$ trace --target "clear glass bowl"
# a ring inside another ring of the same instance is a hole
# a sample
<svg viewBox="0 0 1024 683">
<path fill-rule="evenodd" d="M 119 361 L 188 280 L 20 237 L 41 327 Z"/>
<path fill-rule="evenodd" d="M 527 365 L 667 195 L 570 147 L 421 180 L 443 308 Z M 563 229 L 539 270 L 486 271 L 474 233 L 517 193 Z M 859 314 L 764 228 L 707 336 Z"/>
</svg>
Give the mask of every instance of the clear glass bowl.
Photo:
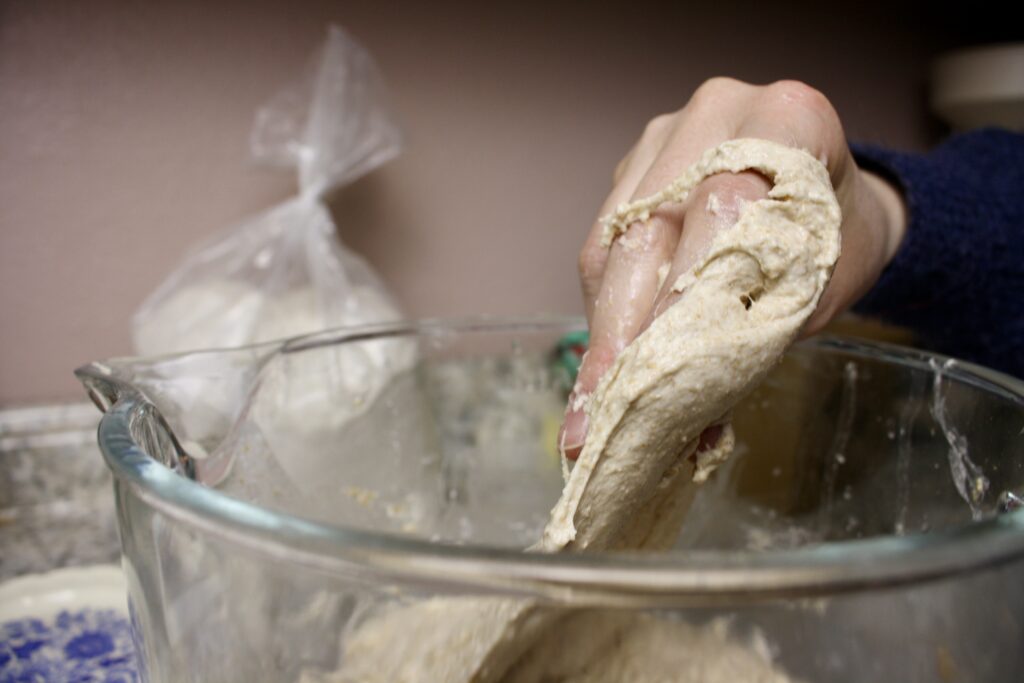
<svg viewBox="0 0 1024 683">
<path fill-rule="evenodd" d="M 122 547 L 136 633 L 148 682 L 343 680 L 346 641 L 385 606 L 440 596 L 514 597 L 561 609 L 615 608 L 700 624 L 727 624 L 728 638 L 750 645 L 795 679 L 818 682 L 1019 681 L 1024 673 L 1024 521 L 1013 492 L 1024 493 L 1024 383 L 994 371 L 908 349 L 834 338 L 802 342 L 734 414 L 739 446 L 732 460 L 702 487 L 674 551 L 655 555 L 545 555 L 521 552 L 536 539 L 563 483 L 553 443 L 570 380 L 556 352 L 560 339 L 583 324 L 577 319 L 534 318 L 509 320 L 424 321 L 333 331 L 276 344 L 148 359 L 123 359 L 88 365 L 77 373 L 104 413 L 98 441 L 114 477 Z M 403 643 L 395 643 L 389 656 L 403 657 Z"/>
</svg>

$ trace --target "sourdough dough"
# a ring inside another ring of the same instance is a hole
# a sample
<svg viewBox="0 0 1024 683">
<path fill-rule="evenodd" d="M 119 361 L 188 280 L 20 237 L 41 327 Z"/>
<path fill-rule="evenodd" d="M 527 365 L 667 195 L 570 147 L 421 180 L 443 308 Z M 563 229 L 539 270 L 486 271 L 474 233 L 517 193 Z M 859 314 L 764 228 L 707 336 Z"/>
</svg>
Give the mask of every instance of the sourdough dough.
<svg viewBox="0 0 1024 683">
<path fill-rule="evenodd" d="M 481 641 L 462 619 L 469 616 L 472 624 L 480 625 L 481 603 L 471 597 L 430 601 L 387 611 L 353 634 L 345 652 L 352 661 L 332 683 L 369 683 L 475 681 L 500 681 L 504 683 L 793 683 L 772 662 L 768 646 L 758 632 L 746 643 L 732 636 L 724 619 L 698 626 L 675 620 L 624 611 L 589 609 L 565 612 L 549 626 L 548 636 L 529 647 L 517 647 L 515 660 L 501 663 L 506 672 L 499 674 L 493 668 L 482 668 L 469 676 L 455 655 L 460 651 L 474 652 Z M 497 603 L 487 603 L 494 627 L 504 615 Z M 535 629 L 535 622 L 515 622 L 518 629 Z M 383 640 L 399 635 L 385 652 L 380 649 Z M 452 630 L 456 630 L 460 637 L 452 639 Z M 517 638 L 522 631 L 516 631 L 511 637 Z M 487 666 L 500 663 L 492 659 Z"/>
<path fill-rule="evenodd" d="M 541 546 L 545 550 L 636 547 L 635 539 L 621 536 L 629 519 L 644 506 L 673 465 L 690 456 L 703 429 L 725 419 L 729 410 L 757 385 L 782 356 L 816 306 L 840 252 L 840 212 L 826 168 L 809 153 L 762 140 L 745 139 L 726 142 L 706 154 L 672 184 L 652 197 L 618 207 L 604 222 L 604 242 L 607 246 L 632 223 L 645 221 L 662 203 L 684 201 L 701 180 L 715 173 L 757 170 L 774 183 L 766 198 L 745 205 L 735 225 L 718 233 L 703 258 L 673 284 L 682 297 L 622 352 L 604 376 L 585 407 L 591 425 L 584 448 L 545 531 Z"/>
<path fill-rule="evenodd" d="M 701 180 L 720 172 L 760 171 L 774 184 L 766 198 L 746 204 L 734 226 L 717 233 L 704 257 L 673 285 L 681 297 L 617 357 L 586 405 L 591 430 L 536 550 L 544 552 L 661 549 L 672 545 L 698 483 L 730 453 L 733 439 L 727 424 L 729 410 L 758 384 L 791 343 L 818 303 L 840 252 L 840 211 L 825 167 L 809 153 L 759 139 L 731 140 L 713 149 L 672 184 L 652 197 L 622 206 L 604 220 L 606 246 L 635 222 L 644 221 L 663 203 L 684 201 Z M 357 629 L 347 640 L 343 680 L 435 683 L 555 681 L 663 681 L 667 683 L 788 680 L 768 663 L 720 634 L 667 620 L 541 607 L 528 601 L 504 599 L 440 599 L 384 611 Z M 699 433 L 714 424 L 726 425 L 716 448 L 696 454 Z M 584 658 L 566 656 L 573 648 L 550 646 L 554 643 L 612 643 Z"/>
</svg>

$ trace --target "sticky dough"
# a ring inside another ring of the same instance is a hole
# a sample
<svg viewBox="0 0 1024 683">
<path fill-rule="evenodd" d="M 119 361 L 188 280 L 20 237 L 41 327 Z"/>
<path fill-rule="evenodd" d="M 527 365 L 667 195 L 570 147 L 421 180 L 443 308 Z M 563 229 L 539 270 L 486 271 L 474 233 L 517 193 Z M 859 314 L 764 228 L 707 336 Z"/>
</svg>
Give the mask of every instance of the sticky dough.
<svg viewBox="0 0 1024 683">
<path fill-rule="evenodd" d="M 716 234 L 705 257 L 673 284 L 681 296 L 617 357 L 586 404 L 590 427 L 585 445 L 535 550 L 547 552 L 664 549 L 673 544 L 697 486 L 730 452 L 734 438 L 726 423 L 730 409 L 763 379 L 798 333 L 818 303 L 840 252 L 840 212 L 826 168 L 809 153 L 763 140 L 730 140 L 711 150 L 666 189 L 648 198 L 621 206 L 603 221 L 606 247 L 636 222 L 646 221 L 661 204 L 684 201 L 700 181 L 716 173 L 755 170 L 774 184 L 766 198 L 746 204 L 735 225 Z M 556 641 L 597 642 L 609 627 L 605 613 L 582 613 L 505 599 L 438 599 L 388 610 L 362 626 L 348 639 L 344 670 L 357 675 L 352 680 L 407 682 L 489 682 L 610 680 L 593 671 L 584 677 L 557 671 L 567 655 L 558 647 L 547 657 L 545 644 Z M 618 640 L 620 655 L 601 653 L 601 670 L 640 670 L 631 680 L 692 681 L 682 668 L 677 677 L 643 677 L 642 668 L 661 666 L 651 652 L 637 658 L 628 654 L 644 644 L 630 641 L 632 628 Z M 721 656 L 736 644 L 709 640 L 701 631 L 674 623 L 646 620 L 642 630 L 663 633 L 664 648 L 717 647 Z M 716 448 L 697 454 L 698 437 L 706 427 L 726 425 Z M 751 669 L 747 680 L 785 681 L 767 661 Z"/>
<path fill-rule="evenodd" d="M 726 418 L 728 411 L 759 383 L 780 358 L 816 306 L 840 252 L 840 211 L 825 167 L 810 154 L 763 140 L 732 140 L 712 149 L 667 188 L 647 199 L 623 205 L 603 220 L 606 246 L 635 222 L 644 222 L 663 203 L 684 201 L 701 180 L 716 173 L 757 170 L 774 183 L 766 198 L 747 204 L 735 225 L 716 234 L 705 257 L 672 285 L 682 296 L 620 354 L 599 384 L 586 407 L 590 427 L 584 448 L 546 528 L 541 545 L 543 550 L 638 548 L 637 530 L 628 528 L 630 520 L 647 505 L 667 476 L 695 451 L 701 430 Z M 712 461 L 690 473 L 704 479 Z"/>
</svg>

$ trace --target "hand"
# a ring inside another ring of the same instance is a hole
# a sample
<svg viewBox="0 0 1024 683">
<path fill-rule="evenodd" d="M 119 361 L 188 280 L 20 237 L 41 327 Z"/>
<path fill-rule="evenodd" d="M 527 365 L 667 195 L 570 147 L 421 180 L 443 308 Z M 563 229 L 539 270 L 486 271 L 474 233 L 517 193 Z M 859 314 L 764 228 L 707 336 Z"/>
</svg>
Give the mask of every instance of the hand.
<svg viewBox="0 0 1024 683">
<path fill-rule="evenodd" d="M 795 81 L 782 81 L 766 86 L 755 86 L 727 78 L 715 78 L 701 85 L 681 111 L 653 118 L 636 144 L 614 171 L 613 188 L 597 217 L 610 213 L 618 204 L 648 196 L 666 186 L 698 159 L 704 151 L 732 138 L 762 138 L 807 150 L 826 165 L 843 213 L 842 253 L 831 280 L 803 334 L 812 334 L 866 293 L 896 252 L 905 230 L 905 212 L 899 192 L 882 179 L 858 168 L 850 154 L 839 118 L 827 99 L 813 88 Z M 697 261 L 717 230 L 734 224 L 743 202 L 764 198 L 769 188 L 768 180 L 755 172 L 715 175 L 699 185 L 685 204 L 660 208 L 645 224 L 635 224 L 608 249 L 601 246 L 602 225 L 595 221 L 579 255 L 579 269 L 591 341 L 569 401 L 559 443 L 564 453 L 574 460 L 582 447 L 587 427 L 580 397 L 588 396 L 619 353 L 680 295 L 671 291 L 672 284 Z M 701 444 L 713 443 L 715 436 L 710 429 L 702 436 Z"/>
</svg>

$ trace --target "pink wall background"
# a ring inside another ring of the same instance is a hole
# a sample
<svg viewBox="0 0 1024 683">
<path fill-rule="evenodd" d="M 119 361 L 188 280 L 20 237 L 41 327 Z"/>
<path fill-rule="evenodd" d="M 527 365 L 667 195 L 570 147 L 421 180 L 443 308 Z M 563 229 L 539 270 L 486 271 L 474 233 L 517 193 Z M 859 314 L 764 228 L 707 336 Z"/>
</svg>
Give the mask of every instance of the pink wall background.
<svg viewBox="0 0 1024 683">
<path fill-rule="evenodd" d="M 404 155 L 348 193 L 340 206 L 343 240 L 370 258 L 412 316 L 580 311 L 574 256 L 609 185 L 612 168 L 652 115 L 680 107 L 700 81 L 717 74 L 764 82 L 786 77 L 803 79 L 829 94 L 854 138 L 923 149 L 932 134 L 923 104 L 927 64 L 941 42 L 912 16 L 894 16 L 870 9 L 841 13 L 774 5 L 753 19 L 721 2 L 699 12 L 679 6 L 667 11 L 637 3 L 604 9 L 580 5 L 552 7 L 525 1 L 481 10 L 483 3 L 347 2 L 94 2 L 4 2 L 0 7 L 0 405 L 82 396 L 70 370 L 86 361 L 130 352 L 128 326 L 131 313 L 196 240 L 292 194 L 293 174 L 254 166 L 248 159 L 248 136 L 255 108 L 300 70 L 330 21 L 340 22 L 374 52 L 408 133 Z M 451 202 L 469 196 L 465 206 L 453 212 Z"/>
</svg>

